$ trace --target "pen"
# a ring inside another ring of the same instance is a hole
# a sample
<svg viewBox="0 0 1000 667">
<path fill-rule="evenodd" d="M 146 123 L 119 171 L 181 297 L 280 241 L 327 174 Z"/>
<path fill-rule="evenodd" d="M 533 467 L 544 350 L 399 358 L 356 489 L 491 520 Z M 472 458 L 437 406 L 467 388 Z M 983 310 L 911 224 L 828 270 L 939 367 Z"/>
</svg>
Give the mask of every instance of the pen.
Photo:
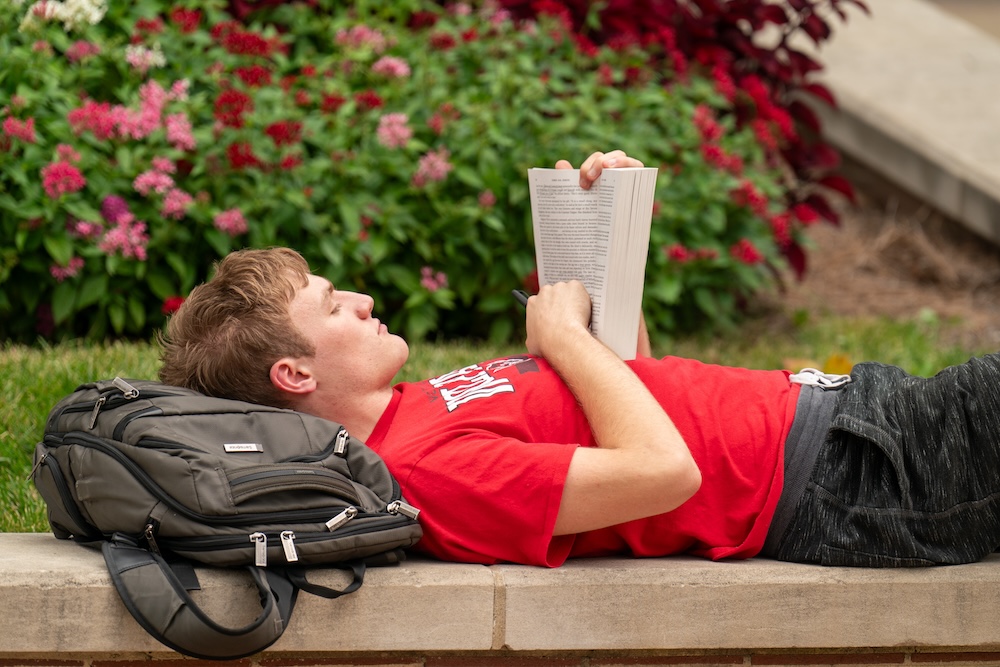
<svg viewBox="0 0 1000 667">
<path fill-rule="evenodd" d="M 516 289 L 512 290 L 512 294 L 517 301 L 523 306 L 527 305 L 528 298 L 528 294 L 522 290 Z"/>
</svg>

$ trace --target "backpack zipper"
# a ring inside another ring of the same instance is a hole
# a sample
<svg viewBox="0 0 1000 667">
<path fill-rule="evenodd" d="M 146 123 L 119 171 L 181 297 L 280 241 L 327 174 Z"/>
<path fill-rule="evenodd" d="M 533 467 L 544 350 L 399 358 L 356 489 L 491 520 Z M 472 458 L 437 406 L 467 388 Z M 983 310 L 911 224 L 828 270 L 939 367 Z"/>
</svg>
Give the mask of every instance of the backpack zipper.
<svg viewBox="0 0 1000 667">
<path fill-rule="evenodd" d="M 220 517 L 200 514 L 189 509 L 177 501 L 162 489 L 145 471 L 117 449 L 104 443 L 101 439 L 81 431 L 64 434 L 61 439 L 52 435 L 46 436 L 45 441 L 51 447 L 64 446 L 68 439 L 81 446 L 93 448 L 114 458 L 160 501 L 178 513 L 193 520 L 211 525 L 226 525 L 235 526 L 262 523 L 303 523 L 313 521 L 326 521 L 329 517 L 330 508 L 320 508 L 309 510 L 288 510 L 280 512 L 246 514 L 232 517 Z"/>
</svg>

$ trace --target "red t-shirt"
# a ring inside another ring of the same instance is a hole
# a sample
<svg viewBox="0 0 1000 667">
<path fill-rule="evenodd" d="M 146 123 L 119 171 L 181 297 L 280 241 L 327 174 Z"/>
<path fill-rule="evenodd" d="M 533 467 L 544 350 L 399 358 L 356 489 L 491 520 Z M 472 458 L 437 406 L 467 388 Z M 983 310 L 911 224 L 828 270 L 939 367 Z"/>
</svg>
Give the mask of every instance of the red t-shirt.
<svg viewBox="0 0 1000 667">
<path fill-rule="evenodd" d="M 682 435 L 703 475 L 700 490 L 680 507 L 668 513 L 576 535 L 552 536 L 571 456 L 577 446 L 596 446 L 588 422 L 566 385 L 544 360 L 527 355 L 480 363 L 422 382 L 396 384 L 392 401 L 366 442 L 385 459 L 408 501 L 420 509 L 424 536 L 416 548 L 439 559 L 475 563 L 511 562 L 555 567 L 572 557 L 624 554 L 652 556 L 686 553 L 714 558 L 754 556 L 761 548 L 781 490 L 783 471 L 783 445 L 793 418 L 798 389 L 783 371 L 758 371 L 710 365 L 682 358 L 640 359 L 628 363 L 663 406 Z"/>
</svg>

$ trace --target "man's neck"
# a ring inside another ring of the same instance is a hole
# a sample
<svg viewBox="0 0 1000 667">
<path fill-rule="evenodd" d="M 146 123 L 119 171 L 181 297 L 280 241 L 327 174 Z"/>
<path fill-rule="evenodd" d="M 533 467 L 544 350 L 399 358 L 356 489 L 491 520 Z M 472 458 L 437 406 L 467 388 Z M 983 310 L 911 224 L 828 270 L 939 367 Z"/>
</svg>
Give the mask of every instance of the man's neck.
<svg viewBox="0 0 1000 667">
<path fill-rule="evenodd" d="M 392 395 L 391 386 L 382 390 L 361 396 L 354 396 L 347 400 L 326 400 L 317 392 L 312 395 L 297 409 L 342 424 L 351 435 L 363 441 L 369 438 L 379 420 L 391 401 Z"/>
</svg>

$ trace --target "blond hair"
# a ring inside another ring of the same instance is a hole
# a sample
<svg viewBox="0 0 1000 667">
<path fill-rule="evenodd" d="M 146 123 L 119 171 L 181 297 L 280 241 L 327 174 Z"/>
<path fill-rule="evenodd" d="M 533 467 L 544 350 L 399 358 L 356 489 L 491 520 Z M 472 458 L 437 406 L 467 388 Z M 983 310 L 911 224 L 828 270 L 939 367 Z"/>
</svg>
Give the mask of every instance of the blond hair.
<svg viewBox="0 0 1000 667">
<path fill-rule="evenodd" d="M 166 384 L 188 387 L 209 395 L 283 407 L 291 407 L 285 395 L 273 386 L 270 380 L 270 367 L 281 357 L 312 357 L 316 349 L 296 328 L 289 315 L 289 306 L 297 291 L 307 286 L 310 272 L 304 257 L 289 248 L 242 249 L 230 254 L 217 264 L 214 277 L 194 289 L 168 323 L 165 332 L 160 334 L 161 356 L 160 380 Z"/>
</svg>

